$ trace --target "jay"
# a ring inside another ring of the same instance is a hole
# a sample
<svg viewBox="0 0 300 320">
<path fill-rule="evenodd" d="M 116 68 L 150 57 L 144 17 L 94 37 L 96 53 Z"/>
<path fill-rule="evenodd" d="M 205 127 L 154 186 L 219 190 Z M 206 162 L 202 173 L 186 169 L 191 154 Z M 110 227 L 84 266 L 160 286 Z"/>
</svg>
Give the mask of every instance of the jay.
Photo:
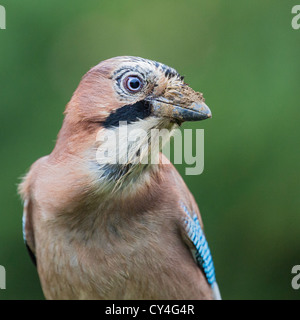
<svg viewBox="0 0 300 320">
<path fill-rule="evenodd" d="M 148 138 L 139 140 L 134 143 L 125 143 L 122 129 L 126 126 L 130 133 L 139 128 L 150 134 L 151 129 L 166 129 L 165 134 L 169 139 L 174 129 L 186 121 L 204 120 L 211 117 L 211 113 L 204 101 L 203 95 L 189 87 L 176 70 L 158 62 L 137 57 L 124 56 L 112 58 L 101 62 L 84 75 L 66 108 L 64 120 L 52 153 L 37 160 L 31 167 L 18 188 L 24 202 L 23 223 L 23 235 L 28 250 L 36 265 L 45 299 L 220 299 L 212 258 L 203 230 L 203 225 L 197 204 L 178 172 L 161 152 L 157 151 L 158 162 L 153 164 L 135 160 L 149 157 L 152 148 Z M 109 155 L 112 147 L 117 157 L 115 164 L 109 157 L 97 157 L 100 148 L 105 146 Z M 118 147 L 102 138 L 109 132 L 116 134 L 121 140 Z"/>
</svg>

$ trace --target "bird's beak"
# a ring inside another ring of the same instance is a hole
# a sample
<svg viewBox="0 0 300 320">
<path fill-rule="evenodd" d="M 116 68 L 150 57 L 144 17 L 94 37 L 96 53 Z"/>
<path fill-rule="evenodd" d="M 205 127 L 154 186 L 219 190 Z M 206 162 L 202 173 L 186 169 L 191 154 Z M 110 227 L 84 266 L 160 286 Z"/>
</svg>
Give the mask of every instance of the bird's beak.
<svg viewBox="0 0 300 320">
<path fill-rule="evenodd" d="M 151 99 L 150 101 L 152 114 L 159 117 L 166 117 L 177 122 L 192 121 L 198 121 L 207 119 L 212 117 L 211 111 L 204 101 L 202 94 L 196 92 L 185 84 L 183 87 L 177 90 L 166 91 L 165 95 L 160 97 Z"/>
</svg>

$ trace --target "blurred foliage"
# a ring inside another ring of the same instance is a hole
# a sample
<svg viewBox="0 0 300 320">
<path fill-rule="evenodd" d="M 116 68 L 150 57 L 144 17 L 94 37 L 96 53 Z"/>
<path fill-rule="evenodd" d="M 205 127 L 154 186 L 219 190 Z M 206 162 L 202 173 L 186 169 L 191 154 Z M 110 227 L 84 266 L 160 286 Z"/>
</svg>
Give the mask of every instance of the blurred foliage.
<svg viewBox="0 0 300 320">
<path fill-rule="evenodd" d="M 0 63 L 1 165 L 0 264 L 7 268 L 7 290 L 0 290 L 0 299 L 43 299 L 36 271 L 29 258 L 23 244 L 21 222 L 22 206 L 15 189 L 19 179 L 36 159 L 51 152 L 63 118 L 63 110 L 84 73 L 100 61 L 117 55 L 135 55 L 160 61 L 177 69 L 192 87 L 202 92 L 213 113 L 213 119 L 198 123 L 185 124 L 183 128 L 205 128 L 205 170 L 201 176 L 183 176 L 198 202 L 206 228 L 206 232 L 214 258 L 218 281 L 224 299 L 300 299 L 300 292 L 291 288 L 291 267 L 300 263 L 299 164 L 299 127 L 300 105 L 299 93 L 300 73 L 300 31 L 291 28 L 291 7 L 298 3 L 294 1 L 223 0 L 207 1 L 198 0 L 134 1 L 99 0 L 63 2 L 57 0 L 47 1 L 21 0 L 9 1 L 1 0 L 7 11 L 7 30 L 0 30 Z M 180 172 L 184 173 L 184 166 L 177 166 Z"/>
</svg>

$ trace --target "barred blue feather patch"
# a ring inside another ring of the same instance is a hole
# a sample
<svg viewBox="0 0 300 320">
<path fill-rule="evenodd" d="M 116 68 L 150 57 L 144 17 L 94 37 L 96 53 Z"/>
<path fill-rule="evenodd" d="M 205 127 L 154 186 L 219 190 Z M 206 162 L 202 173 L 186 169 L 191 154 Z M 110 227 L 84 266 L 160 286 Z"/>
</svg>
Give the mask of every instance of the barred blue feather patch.
<svg viewBox="0 0 300 320">
<path fill-rule="evenodd" d="M 196 254 L 195 258 L 199 266 L 203 269 L 208 282 L 212 286 L 216 282 L 215 271 L 213 262 L 210 250 L 206 239 L 197 216 L 195 212 L 192 216 L 185 205 L 181 202 L 181 206 L 186 214 L 184 221 L 187 234 L 194 245 L 196 250 Z"/>
</svg>

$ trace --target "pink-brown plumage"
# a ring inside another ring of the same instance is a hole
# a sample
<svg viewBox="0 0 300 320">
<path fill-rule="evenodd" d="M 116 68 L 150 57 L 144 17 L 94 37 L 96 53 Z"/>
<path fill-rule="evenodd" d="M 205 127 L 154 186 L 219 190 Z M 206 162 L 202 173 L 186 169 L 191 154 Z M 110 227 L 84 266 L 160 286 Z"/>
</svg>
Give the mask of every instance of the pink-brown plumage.
<svg viewBox="0 0 300 320">
<path fill-rule="evenodd" d="M 191 242 L 186 235 L 182 219 L 184 212 L 179 202 L 183 201 L 188 209 L 196 212 L 202 225 L 200 214 L 196 202 L 179 174 L 171 163 L 163 164 L 164 156 L 160 155 L 160 164 L 147 166 L 137 175 L 134 171 L 123 177 L 119 188 L 115 190 L 98 177 L 95 150 L 99 144 L 96 140 L 99 129 L 105 130 L 104 123 L 109 115 L 128 103 L 126 97 L 118 95 L 113 83 L 113 73 L 124 64 L 141 63 L 133 57 L 119 57 L 102 62 L 85 75 L 66 108 L 64 121 L 53 152 L 35 162 L 21 184 L 19 190 L 25 202 L 24 213 L 26 242 L 37 259 L 37 267 L 44 294 L 47 299 L 213 299 L 212 291 L 202 271 L 195 262 L 191 253 Z M 149 65 L 153 70 L 155 82 L 145 89 L 144 95 L 160 96 L 167 94 L 170 81 L 175 82 L 178 92 L 181 83 L 185 91 L 191 92 L 182 81 L 176 78 L 169 79 L 159 67 Z M 136 96 L 128 98 L 130 103 L 135 103 Z M 202 95 L 195 94 L 194 99 L 202 100 Z"/>
</svg>

